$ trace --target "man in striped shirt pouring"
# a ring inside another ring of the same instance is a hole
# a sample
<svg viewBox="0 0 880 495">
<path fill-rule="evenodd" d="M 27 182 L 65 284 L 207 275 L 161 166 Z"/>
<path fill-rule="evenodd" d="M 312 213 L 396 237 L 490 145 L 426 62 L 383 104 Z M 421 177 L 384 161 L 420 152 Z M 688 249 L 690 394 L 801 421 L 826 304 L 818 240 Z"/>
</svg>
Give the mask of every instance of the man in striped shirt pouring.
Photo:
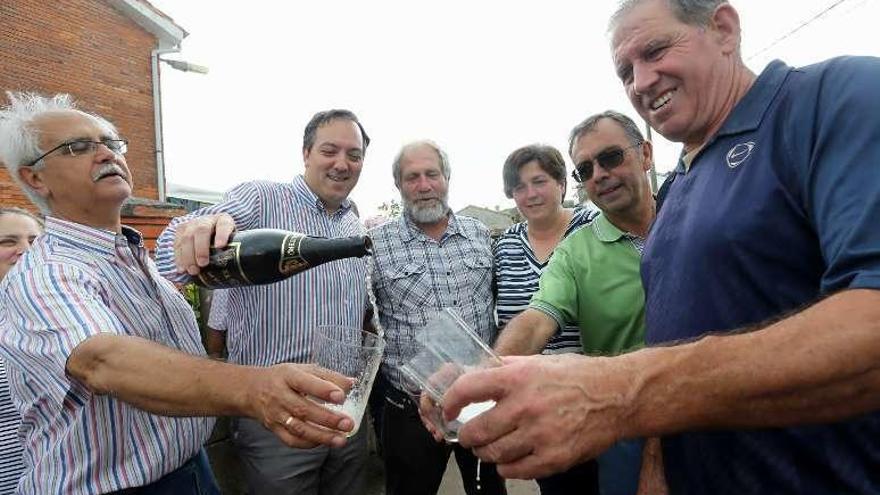
<svg viewBox="0 0 880 495">
<path fill-rule="evenodd" d="M 330 110 L 316 113 L 304 129 L 302 151 L 304 173 L 285 183 L 252 180 L 232 188 L 220 203 L 173 220 L 158 239 L 157 262 L 160 273 L 174 281 L 186 281 L 207 264 L 210 246 L 224 247 L 233 229 L 273 228 L 332 238 L 362 235 L 364 231 L 347 196 L 358 182 L 369 138 L 355 115 L 348 110 Z M 228 289 L 227 345 L 229 362 L 251 366 L 270 366 L 283 362 L 311 363 L 313 337 L 318 326 L 331 325 L 362 328 L 367 307 L 366 264 L 363 259 L 349 258 L 323 264 L 277 283 Z M 342 448 L 291 449 L 276 438 L 263 422 L 239 417 L 232 424 L 233 437 L 251 495 L 344 495 L 362 492 L 367 455 L 366 428 L 359 429 Z"/>
<path fill-rule="evenodd" d="M 267 424 L 284 443 L 298 447 L 344 443 L 344 432 L 352 427 L 350 418 L 328 411 L 303 398 L 303 393 L 340 403 L 345 392 L 329 378 L 344 386 L 344 378 L 298 364 L 263 368 L 237 366 L 205 359 L 192 309 L 172 285 L 160 277 L 137 232 L 121 224 L 121 207 L 132 191 L 131 175 L 124 157 L 128 145 L 107 119 L 75 109 L 68 94 L 47 98 L 36 95 L 8 93 L 10 104 L 0 110 L 0 159 L 31 200 L 46 214 L 46 231 L 0 284 L 0 353 L 9 365 L 12 394 L 21 414 L 26 467 L 18 492 L 78 494 L 135 493 L 218 494 L 202 445 L 210 433 L 214 420 L 203 416 L 234 415 L 254 417 Z"/>
</svg>

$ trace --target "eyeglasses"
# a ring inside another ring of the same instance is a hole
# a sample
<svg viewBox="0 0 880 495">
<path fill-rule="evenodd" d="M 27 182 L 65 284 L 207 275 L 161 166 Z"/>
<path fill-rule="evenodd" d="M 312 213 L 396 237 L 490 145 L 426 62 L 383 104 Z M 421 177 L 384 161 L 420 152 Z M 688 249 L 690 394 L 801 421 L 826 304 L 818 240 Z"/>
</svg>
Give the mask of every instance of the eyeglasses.
<svg viewBox="0 0 880 495">
<path fill-rule="evenodd" d="M 96 152 L 98 145 L 103 145 L 115 154 L 124 155 L 127 151 L 128 140 L 123 139 L 103 139 L 96 141 L 83 139 L 61 143 L 42 155 L 24 166 L 32 166 L 44 158 L 56 151 L 61 150 L 61 155 L 76 156 Z"/>
<path fill-rule="evenodd" d="M 624 148 L 616 147 L 603 151 L 592 159 L 586 159 L 577 164 L 571 174 L 574 180 L 580 183 L 588 181 L 592 178 L 594 170 L 594 162 L 603 168 L 604 170 L 609 171 L 617 167 L 622 164 L 627 150 L 641 146 L 643 142 L 638 143 Z"/>
</svg>

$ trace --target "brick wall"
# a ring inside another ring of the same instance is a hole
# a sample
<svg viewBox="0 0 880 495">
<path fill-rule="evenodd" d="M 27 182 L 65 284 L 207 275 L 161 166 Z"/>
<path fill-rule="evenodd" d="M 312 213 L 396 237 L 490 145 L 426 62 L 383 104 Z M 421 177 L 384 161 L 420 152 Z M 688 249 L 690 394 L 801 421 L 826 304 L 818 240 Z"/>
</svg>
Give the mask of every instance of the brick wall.
<svg viewBox="0 0 880 495">
<path fill-rule="evenodd" d="M 156 240 L 172 218 L 186 214 L 186 210 L 178 205 L 151 200 L 135 198 L 130 198 L 123 207 L 121 214 L 123 224 L 135 228 L 143 234 L 145 245 L 151 252 L 155 250 Z"/>
<path fill-rule="evenodd" d="M 26 90 L 49 94 L 64 92 L 72 94 L 82 108 L 108 118 L 131 143 L 126 158 L 133 175 L 135 197 L 158 199 L 150 53 L 157 43 L 153 36 L 102 0 L 1 0 L 0 5 L 0 91 L 0 102 L 7 103 L 4 90 Z M 3 168 L 0 172 L 0 204 L 33 208 Z"/>
</svg>

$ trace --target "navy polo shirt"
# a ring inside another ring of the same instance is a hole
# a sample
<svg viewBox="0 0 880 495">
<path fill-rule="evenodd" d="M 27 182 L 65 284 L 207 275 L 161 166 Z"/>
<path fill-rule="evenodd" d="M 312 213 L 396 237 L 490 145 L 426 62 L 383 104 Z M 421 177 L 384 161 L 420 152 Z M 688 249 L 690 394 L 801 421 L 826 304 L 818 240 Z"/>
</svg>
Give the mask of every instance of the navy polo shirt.
<svg viewBox="0 0 880 495">
<path fill-rule="evenodd" d="M 766 68 L 712 140 L 696 156 L 689 171 L 680 166 L 649 236 L 641 267 L 646 293 L 646 341 L 653 344 L 697 337 L 708 333 L 758 325 L 810 304 L 828 294 L 848 288 L 880 288 L 880 58 L 843 57 L 795 70 L 776 60 Z M 663 438 L 667 477 L 672 494 L 803 494 L 880 493 L 880 412 L 839 423 L 796 428 L 689 433 Z"/>
</svg>

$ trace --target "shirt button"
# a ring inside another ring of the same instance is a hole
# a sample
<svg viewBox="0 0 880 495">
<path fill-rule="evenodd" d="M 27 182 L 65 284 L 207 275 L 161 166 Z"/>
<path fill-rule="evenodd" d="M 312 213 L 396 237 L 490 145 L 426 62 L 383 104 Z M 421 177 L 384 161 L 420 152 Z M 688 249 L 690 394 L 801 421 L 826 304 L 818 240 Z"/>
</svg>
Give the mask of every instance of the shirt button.
<svg viewBox="0 0 880 495">
<path fill-rule="evenodd" d="M 447 271 L 447 276 L 451 276 L 451 271 Z"/>
<path fill-rule="evenodd" d="M 453 301 L 453 305 L 458 305 L 458 302 L 457 301 Z"/>
</svg>

